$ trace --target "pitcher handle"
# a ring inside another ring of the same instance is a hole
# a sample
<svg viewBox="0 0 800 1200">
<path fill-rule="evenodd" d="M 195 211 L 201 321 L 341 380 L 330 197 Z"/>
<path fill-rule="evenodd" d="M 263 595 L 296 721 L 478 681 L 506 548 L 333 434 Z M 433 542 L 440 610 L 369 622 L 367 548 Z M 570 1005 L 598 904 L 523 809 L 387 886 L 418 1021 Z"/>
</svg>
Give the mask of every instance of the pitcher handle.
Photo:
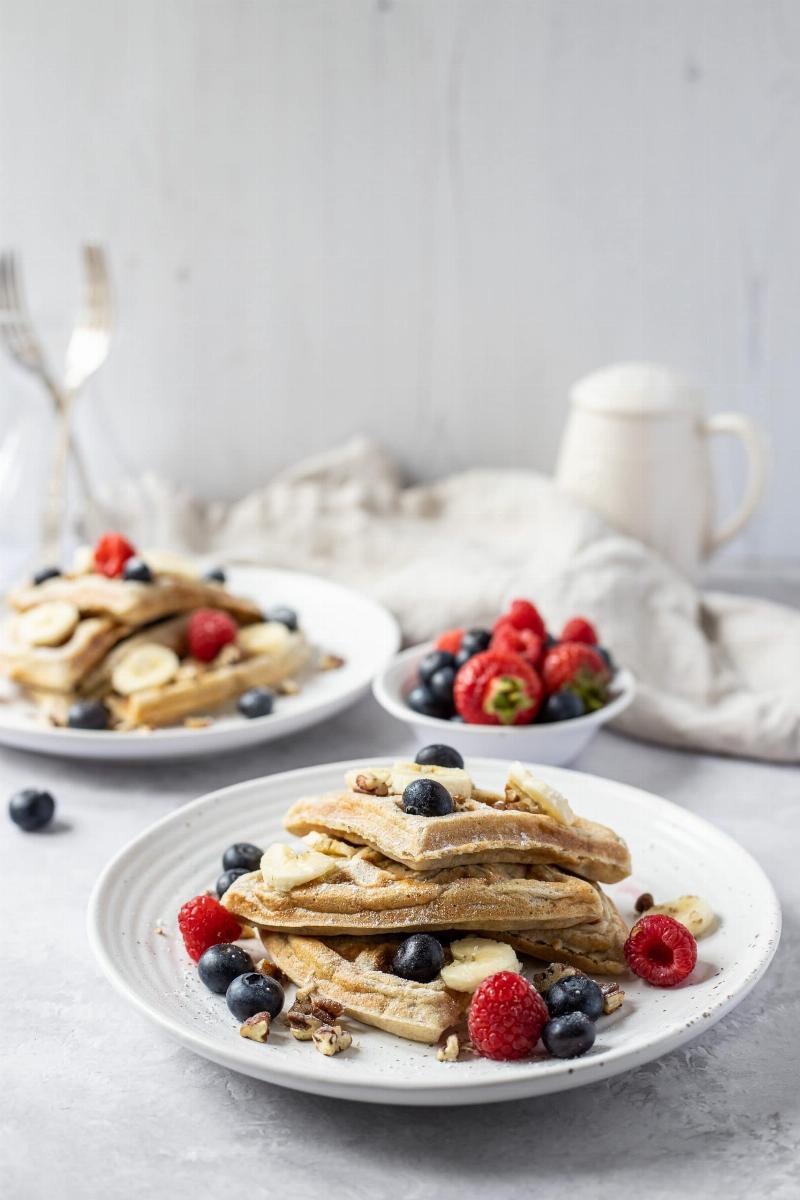
<svg viewBox="0 0 800 1200">
<path fill-rule="evenodd" d="M 765 486 L 767 471 L 767 461 L 763 438 L 757 427 L 746 417 L 733 413 L 721 413 L 713 416 L 703 423 L 703 431 L 708 436 L 718 433 L 733 434 L 743 443 L 747 457 L 747 473 L 744 494 L 737 509 L 709 538 L 707 553 L 712 552 L 735 536 L 747 522 L 760 502 Z"/>
</svg>

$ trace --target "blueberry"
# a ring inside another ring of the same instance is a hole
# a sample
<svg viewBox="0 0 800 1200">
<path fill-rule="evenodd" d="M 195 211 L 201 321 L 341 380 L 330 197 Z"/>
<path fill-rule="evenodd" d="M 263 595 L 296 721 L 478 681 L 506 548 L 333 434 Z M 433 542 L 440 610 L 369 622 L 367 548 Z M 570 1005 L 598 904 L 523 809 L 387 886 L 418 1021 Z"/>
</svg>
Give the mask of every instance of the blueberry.
<svg viewBox="0 0 800 1200">
<path fill-rule="evenodd" d="M 263 852 L 261 848 L 249 843 L 235 843 L 226 849 L 222 858 L 222 865 L 225 870 L 236 868 L 241 868 L 246 871 L 254 871 L 259 869 Z"/>
<path fill-rule="evenodd" d="M 273 1018 L 279 1014 L 284 1005 L 284 991 L 280 984 L 273 978 L 252 971 L 238 976 L 231 981 L 226 991 L 226 1002 L 233 1015 L 241 1022 L 260 1012 L 267 1012 Z"/>
<path fill-rule="evenodd" d="M 409 814 L 429 817 L 446 815 L 452 813 L 454 808 L 452 797 L 445 787 L 435 779 L 421 778 L 410 782 L 403 791 L 402 800 L 403 809 Z"/>
<path fill-rule="evenodd" d="M 491 640 L 492 635 L 490 631 L 482 628 L 475 628 L 467 631 L 463 636 L 461 643 L 460 652 L 468 652 L 470 657 L 487 649 Z"/>
<path fill-rule="evenodd" d="M 88 730 L 104 730 L 108 728 L 110 717 L 110 713 L 108 709 L 102 702 L 94 700 L 81 700 L 75 702 L 69 707 L 67 715 L 67 725 L 72 728 Z"/>
<path fill-rule="evenodd" d="M 455 662 L 455 656 L 446 651 L 434 650 L 424 656 L 419 665 L 419 676 L 422 683 L 428 685 L 434 673 L 444 668 L 453 667 Z"/>
<path fill-rule="evenodd" d="M 455 657 L 455 662 L 456 672 L 478 651 L 472 651 L 461 647 Z"/>
<path fill-rule="evenodd" d="M 408 706 L 413 710 L 426 716 L 447 719 L 452 710 L 452 706 L 444 705 L 435 699 L 426 686 L 421 684 L 411 689 L 406 698 Z"/>
<path fill-rule="evenodd" d="M 274 693 L 269 689 L 262 687 L 253 687 L 240 695 L 237 706 L 240 713 L 249 719 L 266 716 L 272 713 L 274 705 Z"/>
<path fill-rule="evenodd" d="M 593 979 L 583 976 L 573 976 L 564 979 L 552 985 L 545 996 L 546 1002 L 551 1019 L 572 1012 L 580 1012 L 595 1021 L 603 1012 L 603 996 L 600 987 Z"/>
<path fill-rule="evenodd" d="M 49 579 L 60 576 L 62 573 L 59 567 L 51 566 L 46 566 L 36 571 L 32 578 L 33 584 L 38 586 Z"/>
<path fill-rule="evenodd" d="M 222 943 L 212 946 L 203 953 L 198 962 L 198 973 L 201 981 L 209 990 L 217 994 L 225 994 L 233 980 L 252 971 L 253 964 L 249 955 L 242 948 L 230 943 Z"/>
<path fill-rule="evenodd" d="M 456 673 L 455 666 L 446 666 L 433 673 L 428 682 L 428 690 L 435 700 L 443 705 L 452 708 L 453 702 L 453 687 Z"/>
<path fill-rule="evenodd" d="M 573 692 L 565 689 L 554 693 L 546 699 L 538 719 L 544 723 L 552 723 L 576 718 L 585 714 L 586 710 L 585 704 L 582 698 Z"/>
<path fill-rule="evenodd" d="M 217 566 L 209 569 L 202 576 L 203 580 L 210 582 L 216 582 L 222 584 L 226 584 L 226 574 L 223 568 Z"/>
<path fill-rule="evenodd" d="M 9 802 L 9 814 L 12 821 L 25 831 L 32 832 L 41 829 L 51 821 L 55 810 L 55 801 L 50 793 L 33 788 L 26 788 L 13 795 Z"/>
<path fill-rule="evenodd" d="M 441 943 L 430 934 L 420 933 L 406 938 L 399 946 L 392 960 L 392 970 L 394 974 L 406 979 L 424 983 L 431 982 L 439 973 L 444 963 L 444 952 Z"/>
<path fill-rule="evenodd" d="M 585 1013 L 576 1011 L 551 1019 L 543 1028 L 542 1039 L 546 1048 L 551 1055 L 560 1058 L 572 1058 L 585 1054 L 595 1042 L 595 1024 Z"/>
<path fill-rule="evenodd" d="M 145 583 L 153 583 L 153 575 L 151 569 L 143 559 L 137 556 L 128 559 L 125 563 L 123 570 L 123 580 Z"/>
<path fill-rule="evenodd" d="M 550 649 L 558 644 L 558 639 L 551 634 L 546 632 L 545 639 L 545 649 Z"/>
<path fill-rule="evenodd" d="M 604 647 L 600 646 L 593 647 L 604 661 L 609 671 L 613 674 L 616 672 L 617 668 L 615 661 L 610 651 Z"/>
<path fill-rule="evenodd" d="M 241 867 L 227 869 L 219 876 L 216 882 L 216 890 L 218 898 L 221 899 L 222 897 L 236 879 L 243 875 L 248 873 L 247 868 Z"/>
<path fill-rule="evenodd" d="M 416 764 L 426 766 L 437 766 L 460 769 L 464 769 L 464 760 L 462 756 L 455 748 L 442 744 L 431 744 L 419 750 L 414 760 Z"/>
<path fill-rule="evenodd" d="M 286 606 L 275 606 L 265 612 L 264 616 L 264 620 L 280 623 L 286 626 L 290 630 L 295 632 L 298 628 L 298 615 L 296 611 Z"/>
</svg>

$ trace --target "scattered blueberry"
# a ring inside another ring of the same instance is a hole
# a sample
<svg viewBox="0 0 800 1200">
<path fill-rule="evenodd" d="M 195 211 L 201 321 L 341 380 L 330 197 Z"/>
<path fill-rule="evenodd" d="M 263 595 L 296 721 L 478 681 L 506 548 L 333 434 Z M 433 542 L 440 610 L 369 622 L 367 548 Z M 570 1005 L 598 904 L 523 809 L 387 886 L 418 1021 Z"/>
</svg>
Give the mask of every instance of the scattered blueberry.
<svg viewBox="0 0 800 1200">
<path fill-rule="evenodd" d="M 431 744 L 419 750 L 414 760 L 416 764 L 426 766 L 435 766 L 464 769 L 464 760 L 462 756 L 455 748 L 442 744 Z"/>
<path fill-rule="evenodd" d="M 253 844 L 247 843 L 235 843 L 226 849 L 222 858 L 222 865 L 225 870 L 236 868 L 241 868 L 247 871 L 254 871 L 259 869 L 261 860 L 263 856 L 263 850 Z"/>
<path fill-rule="evenodd" d="M 444 668 L 453 667 L 455 662 L 455 656 L 446 651 L 434 650 L 424 656 L 419 665 L 419 676 L 422 683 L 428 685 L 434 673 Z"/>
<path fill-rule="evenodd" d="M 273 1019 L 279 1014 L 284 1005 L 284 991 L 280 984 L 273 978 L 252 971 L 238 976 L 231 981 L 226 991 L 226 1002 L 233 1015 L 242 1022 L 257 1013 L 267 1011 Z"/>
<path fill-rule="evenodd" d="M 408 937 L 399 945 L 392 961 L 392 972 L 403 978 L 423 983 L 431 982 L 439 973 L 444 963 L 444 952 L 441 943 L 430 934 L 420 933 Z"/>
<path fill-rule="evenodd" d="M 295 632 L 298 628 L 298 615 L 296 611 L 286 606 L 275 606 L 265 612 L 264 617 L 266 621 L 278 622 L 286 626 L 290 630 Z"/>
<path fill-rule="evenodd" d="M 272 713 L 274 705 L 274 693 L 269 689 L 262 687 L 254 687 L 241 694 L 239 698 L 237 708 L 242 715 L 249 719 L 266 716 Z"/>
<path fill-rule="evenodd" d="M 603 1012 L 603 996 L 600 987 L 593 979 L 583 976 L 573 976 L 564 979 L 552 985 L 547 992 L 545 999 L 551 1019 L 572 1012 L 580 1012 L 595 1021 Z"/>
<path fill-rule="evenodd" d="M 236 879 L 243 875 L 248 873 L 247 868 L 241 867 L 227 869 L 219 876 L 216 882 L 216 892 L 219 899 L 223 898 L 222 897 Z"/>
<path fill-rule="evenodd" d="M 538 719 L 544 723 L 552 723 L 576 718 L 585 715 L 586 707 L 582 698 L 568 688 L 554 693 L 548 697 L 543 706 Z"/>
<path fill-rule="evenodd" d="M 225 994 L 233 980 L 252 971 L 253 964 L 249 955 L 241 948 L 231 943 L 220 943 L 209 948 L 203 953 L 198 962 L 198 974 L 203 984 L 211 991 L 217 994 Z"/>
<path fill-rule="evenodd" d="M 468 651 L 470 657 L 487 649 L 491 640 L 492 635 L 490 631 L 482 628 L 475 628 L 467 631 L 463 636 L 461 643 L 460 652 Z"/>
<path fill-rule="evenodd" d="M 12 821 L 25 831 L 30 832 L 40 830 L 50 822 L 54 814 L 55 808 L 55 801 L 50 793 L 33 788 L 26 788 L 13 795 L 9 802 L 9 814 Z"/>
<path fill-rule="evenodd" d="M 411 689 L 406 698 L 409 707 L 420 714 L 432 717 L 447 719 L 452 710 L 451 706 L 444 705 L 435 699 L 426 686 L 421 684 Z"/>
<path fill-rule="evenodd" d="M 216 582 L 222 584 L 226 584 L 226 574 L 223 568 L 218 566 L 209 569 L 202 576 L 203 580 L 210 582 Z"/>
<path fill-rule="evenodd" d="M 144 560 L 136 555 L 128 559 L 125 563 L 123 570 L 123 579 L 127 581 L 131 581 L 143 583 L 153 583 L 153 574 L 150 568 Z"/>
<path fill-rule="evenodd" d="M 428 690 L 435 700 L 445 706 L 449 706 L 452 710 L 453 700 L 453 687 L 456 674 L 455 666 L 446 666 L 433 673 L 428 682 Z"/>
<path fill-rule="evenodd" d="M 453 812 L 454 807 L 452 797 L 445 787 L 435 779 L 421 778 L 408 783 L 403 792 L 402 799 L 403 810 L 410 814 L 428 817 L 448 815 Z"/>
<path fill-rule="evenodd" d="M 601 646 L 596 646 L 594 650 L 599 654 L 606 664 L 609 670 L 613 674 L 616 672 L 617 668 L 615 661 L 609 650 Z"/>
<path fill-rule="evenodd" d="M 32 578 L 33 584 L 38 586 L 49 579 L 60 576 L 62 573 L 59 567 L 51 566 L 46 566 L 36 571 Z"/>
<path fill-rule="evenodd" d="M 94 700 L 81 700 L 70 705 L 67 715 L 67 725 L 72 728 L 88 730 L 104 730 L 108 728 L 110 717 L 110 713 L 108 709 L 102 702 Z"/>
<path fill-rule="evenodd" d="M 585 1054 L 595 1042 L 595 1024 L 585 1013 L 576 1011 L 551 1019 L 544 1027 L 542 1034 L 543 1043 L 550 1054 L 559 1058 L 572 1058 Z"/>
</svg>

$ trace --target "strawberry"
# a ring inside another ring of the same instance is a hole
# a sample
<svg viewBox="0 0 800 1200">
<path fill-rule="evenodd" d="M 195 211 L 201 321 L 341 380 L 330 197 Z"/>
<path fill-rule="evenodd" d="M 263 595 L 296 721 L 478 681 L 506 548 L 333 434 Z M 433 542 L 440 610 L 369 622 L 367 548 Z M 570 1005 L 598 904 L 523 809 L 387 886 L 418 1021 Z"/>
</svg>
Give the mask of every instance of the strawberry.
<svg viewBox="0 0 800 1200">
<path fill-rule="evenodd" d="M 546 629 L 544 621 L 536 608 L 530 601 L 523 599 L 517 599 L 512 601 L 507 613 L 503 614 L 495 624 L 495 629 L 501 621 L 508 621 L 516 628 L 520 630 L 525 629 L 531 630 L 543 639 L 546 637 Z"/>
<path fill-rule="evenodd" d="M 200 895 L 184 903 L 178 914 L 178 925 L 183 938 L 185 947 L 190 957 L 197 962 L 208 948 L 214 945 L 231 942 L 241 937 L 241 927 L 239 921 L 213 897 L 206 895 Z"/>
<path fill-rule="evenodd" d="M 581 697 L 588 711 L 599 709 L 607 702 L 610 673 L 605 662 L 595 648 L 575 642 L 562 642 L 545 652 L 541 670 L 544 686 L 548 695 L 563 690 L 571 690 Z"/>
<path fill-rule="evenodd" d="M 112 532 L 103 535 L 96 544 L 93 553 L 94 566 L 98 572 L 110 578 L 116 578 L 122 574 L 125 563 L 137 553 L 134 546 L 118 533 Z"/>
<path fill-rule="evenodd" d="M 458 671 L 454 685 L 454 701 L 458 714 L 468 723 L 494 725 L 514 725 L 527 724 L 533 721 L 543 699 L 543 687 L 538 674 L 528 662 L 517 654 L 503 653 L 490 649 L 472 656 Z"/>
<path fill-rule="evenodd" d="M 187 638 L 189 651 L 192 656 L 202 662 L 211 662 L 225 645 L 234 641 L 238 633 L 238 626 L 229 614 L 217 609 L 198 609 L 192 615 L 188 623 Z"/>
<path fill-rule="evenodd" d="M 578 616 L 571 619 L 564 625 L 559 641 L 564 642 L 576 642 L 591 645 L 597 645 L 599 640 L 595 628 L 586 618 Z"/>
<path fill-rule="evenodd" d="M 447 652 L 456 655 L 461 647 L 461 643 L 465 630 L 463 629 L 451 629 L 440 634 L 437 638 L 434 644 L 435 649 Z"/>
<path fill-rule="evenodd" d="M 694 969 L 697 958 L 697 946 L 695 938 L 685 926 L 667 915 L 655 914 L 641 918 L 634 926 L 624 946 L 625 958 L 631 970 L 650 984 L 662 987 L 672 987 L 683 981 Z"/>
<path fill-rule="evenodd" d="M 490 648 L 501 653 L 511 653 L 518 654 L 534 667 L 538 667 L 544 648 L 544 639 L 530 628 L 520 629 L 514 626 L 508 618 L 504 618 L 495 624 Z"/>
<path fill-rule="evenodd" d="M 471 1041 L 478 1053 L 487 1058 L 504 1061 L 520 1059 L 533 1053 L 549 1016 L 546 1004 L 534 987 L 521 975 L 512 971 L 501 971 L 484 979 L 475 991 L 468 1014 L 468 1028 Z"/>
</svg>

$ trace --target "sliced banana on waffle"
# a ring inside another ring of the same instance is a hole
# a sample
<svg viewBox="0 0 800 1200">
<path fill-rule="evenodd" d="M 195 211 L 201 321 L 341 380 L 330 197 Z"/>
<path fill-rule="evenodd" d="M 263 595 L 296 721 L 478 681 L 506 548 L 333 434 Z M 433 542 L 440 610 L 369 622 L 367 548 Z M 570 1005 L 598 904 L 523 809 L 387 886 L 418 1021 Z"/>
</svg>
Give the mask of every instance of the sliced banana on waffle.
<svg viewBox="0 0 800 1200">
<path fill-rule="evenodd" d="M 669 916 L 681 923 L 697 938 L 709 932 L 715 924 L 716 918 L 714 911 L 706 900 L 696 895 L 684 895 L 672 901 L 653 906 L 645 911 L 641 916 L 648 916 L 660 914 Z"/>
<path fill-rule="evenodd" d="M 566 797 L 555 788 L 536 776 L 520 762 L 513 762 L 509 768 L 507 790 L 513 792 L 516 800 L 528 801 L 532 807 L 532 811 L 543 813 L 564 825 L 574 824 L 575 816 Z"/>
<path fill-rule="evenodd" d="M 80 618 L 79 610 L 74 603 L 58 600 L 42 602 L 18 618 L 18 632 L 23 641 L 31 646 L 55 646 L 63 644 L 72 634 L 77 626 Z"/>
<path fill-rule="evenodd" d="M 126 696 L 136 692 L 165 685 L 175 677 L 180 667 L 180 661 L 176 653 L 169 647 L 153 642 L 147 642 L 133 649 L 114 667 L 112 674 L 112 687 L 120 695 Z"/>
<path fill-rule="evenodd" d="M 479 937 L 467 937 L 452 942 L 449 948 L 454 960 L 441 969 L 440 976 L 447 987 L 460 992 L 474 992 L 484 979 L 500 971 L 520 972 L 522 968 L 512 947 L 505 943 Z"/>
<path fill-rule="evenodd" d="M 193 580 L 199 578 L 200 570 L 197 564 L 191 559 L 174 551 L 154 550 L 142 551 L 141 556 L 154 574 L 161 574 Z"/>
<path fill-rule="evenodd" d="M 345 780 L 348 787 L 352 790 L 379 795 L 401 795 L 408 784 L 419 779 L 431 779 L 440 783 L 453 798 L 469 798 L 473 792 L 473 784 L 467 772 L 463 769 L 442 767 L 433 765 L 425 766 L 411 762 L 397 762 L 391 767 L 367 767 L 357 768 L 346 773 Z"/>
<path fill-rule="evenodd" d="M 278 891 L 287 892 L 298 886 L 323 877 L 339 868 L 336 857 L 313 849 L 295 850 L 291 845 L 276 843 L 267 848 L 261 860 L 261 871 L 263 880 L 266 885 Z"/>
<path fill-rule="evenodd" d="M 292 638 L 292 632 L 282 622 L 260 622 L 240 628 L 237 638 L 237 644 L 246 656 L 251 657 L 266 654 L 280 655 L 284 653 Z"/>
</svg>

